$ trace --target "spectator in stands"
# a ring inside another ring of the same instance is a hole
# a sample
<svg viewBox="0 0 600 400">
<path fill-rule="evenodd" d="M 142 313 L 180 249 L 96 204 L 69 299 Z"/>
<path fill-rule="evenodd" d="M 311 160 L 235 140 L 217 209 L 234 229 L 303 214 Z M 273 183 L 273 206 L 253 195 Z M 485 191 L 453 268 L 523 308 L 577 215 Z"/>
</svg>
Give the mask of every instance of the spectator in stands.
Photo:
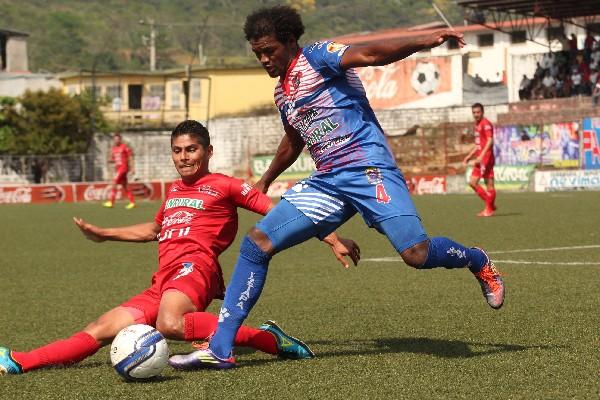
<svg viewBox="0 0 600 400">
<path fill-rule="evenodd" d="M 591 68 L 591 72 L 589 77 L 590 85 L 591 89 L 593 90 L 598 80 L 599 75 L 598 68 Z"/>
<path fill-rule="evenodd" d="M 534 78 L 542 79 L 544 74 L 544 69 L 540 64 L 540 62 L 537 62 L 536 67 L 535 73 L 534 74 Z"/>
<path fill-rule="evenodd" d="M 555 86 L 556 82 L 554 78 L 552 76 L 549 71 L 547 71 L 542 81 L 543 89 L 543 97 L 546 98 L 551 98 L 556 97 L 556 93 Z"/>
<path fill-rule="evenodd" d="M 570 77 L 572 85 L 571 90 L 571 96 L 575 96 L 584 94 L 583 80 L 583 76 L 581 72 L 580 72 L 578 68 L 573 68 L 575 69 L 572 69 L 571 77 Z"/>
<path fill-rule="evenodd" d="M 532 81 L 524 74 L 521 82 L 519 88 L 519 99 L 522 100 L 526 100 L 530 98 L 531 97 Z"/>
<path fill-rule="evenodd" d="M 592 92 L 592 102 L 594 106 L 597 106 L 600 98 L 600 81 L 599 79 L 596 83 Z"/>
<path fill-rule="evenodd" d="M 585 63 L 589 65 L 591 61 L 591 56 L 594 46 L 595 43 L 597 42 L 590 30 L 588 30 L 586 36 L 584 43 L 584 59 Z"/>
<path fill-rule="evenodd" d="M 565 91 L 565 74 L 559 74 L 556 79 L 555 84 L 555 93 L 556 97 L 564 97 L 566 96 Z"/>
<path fill-rule="evenodd" d="M 569 51 L 570 55 L 569 57 L 570 61 L 574 61 L 576 57 L 578 52 L 578 47 L 577 38 L 576 36 L 573 32 L 570 37 L 572 38 L 569 41 Z"/>
</svg>

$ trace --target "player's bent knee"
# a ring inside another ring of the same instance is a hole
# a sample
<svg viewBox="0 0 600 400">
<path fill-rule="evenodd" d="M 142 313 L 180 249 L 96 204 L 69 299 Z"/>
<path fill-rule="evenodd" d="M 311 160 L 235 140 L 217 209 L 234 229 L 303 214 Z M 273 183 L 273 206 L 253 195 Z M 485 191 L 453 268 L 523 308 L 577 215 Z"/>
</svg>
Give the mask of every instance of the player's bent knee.
<svg viewBox="0 0 600 400">
<path fill-rule="evenodd" d="M 419 269 L 423 267 L 427 260 L 428 255 L 429 243 L 428 241 L 423 241 L 401 252 L 400 255 L 405 263 L 410 266 L 414 268 Z"/>
<path fill-rule="evenodd" d="M 168 318 L 170 319 L 157 320 L 156 324 L 156 328 L 165 338 L 169 339 L 182 340 L 184 337 L 184 329 L 182 320 L 178 321 L 176 319 L 172 319 Z"/>
<path fill-rule="evenodd" d="M 259 229 L 253 226 L 248 233 L 247 237 L 259 248 L 264 252 L 270 255 L 272 255 L 274 251 L 272 242 L 266 234 Z"/>
</svg>

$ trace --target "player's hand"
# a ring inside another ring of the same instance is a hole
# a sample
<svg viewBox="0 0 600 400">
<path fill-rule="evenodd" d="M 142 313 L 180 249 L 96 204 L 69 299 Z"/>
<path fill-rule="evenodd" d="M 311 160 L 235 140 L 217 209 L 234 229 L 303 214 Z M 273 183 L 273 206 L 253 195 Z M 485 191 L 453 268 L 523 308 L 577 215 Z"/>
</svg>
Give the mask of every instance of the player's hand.
<svg viewBox="0 0 600 400">
<path fill-rule="evenodd" d="M 339 237 L 339 238 L 332 243 L 330 245 L 334 255 L 343 266 L 347 269 L 349 268 L 349 264 L 346 257 L 350 257 L 354 265 L 357 266 L 360 259 L 360 249 L 357 243 L 352 240 Z"/>
<path fill-rule="evenodd" d="M 480 165 L 482 163 L 482 159 L 483 158 L 479 157 L 475 159 L 474 164 L 476 165 Z"/>
<path fill-rule="evenodd" d="M 462 162 L 462 164 L 464 167 L 468 166 L 469 162 L 469 161 L 468 159 L 464 159 Z"/>
<path fill-rule="evenodd" d="M 424 38 L 425 42 L 425 46 L 428 48 L 433 48 L 439 46 L 450 39 L 455 39 L 461 49 L 463 47 L 466 45 L 463 34 L 450 29 L 443 30 L 437 31 L 429 35 Z"/>
<path fill-rule="evenodd" d="M 103 236 L 100 228 L 94 225 L 88 223 L 81 219 L 82 218 L 72 217 L 75 223 L 87 239 L 96 242 L 102 242 L 106 240 Z"/>
<path fill-rule="evenodd" d="M 264 194 L 266 194 L 268 190 L 269 185 L 266 184 L 263 180 L 259 180 L 254 186 L 255 189 Z"/>
</svg>

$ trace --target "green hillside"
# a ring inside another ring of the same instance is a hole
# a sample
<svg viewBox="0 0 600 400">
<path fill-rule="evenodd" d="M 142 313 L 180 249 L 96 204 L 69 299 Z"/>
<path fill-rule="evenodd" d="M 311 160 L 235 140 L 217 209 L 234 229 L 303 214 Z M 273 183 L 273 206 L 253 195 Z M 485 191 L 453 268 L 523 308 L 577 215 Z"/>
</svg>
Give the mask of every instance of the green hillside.
<svg viewBox="0 0 600 400">
<path fill-rule="evenodd" d="M 293 3 L 300 7 L 307 30 L 303 43 L 336 35 L 404 26 L 439 20 L 428 0 L 285 0 L 281 1 L 261 0 L 206 0 L 202 1 L 182 0 L 118 0 L 96 1 L 59 0 L 53 1 L 33 0 L 18 2 L 11 0 L 0 0 L 0 29 L 11 29 L 30 33 L 29 46 L 30 67 L 32 71 L 59 71 L 85 69 L 90 70 L 147 69 L 149 64 L 149 51 L 142 38 L 149 35 L 149 25 L 140 24 L 140 20 L 154 19 L 158 24 L 157 51 L 157 68 L 166 68 L 197 61 L 198 45 L 202 44 L 209 63 L 218 63 L 230 57 L 251 57 L 243 37 L 242 26 L 246 15 L 255 8 L 283 3 Z M 453 21 L 460 20 L 459 8 L 450 0 L 438 0 L 437 3 Z"/>
</svg>

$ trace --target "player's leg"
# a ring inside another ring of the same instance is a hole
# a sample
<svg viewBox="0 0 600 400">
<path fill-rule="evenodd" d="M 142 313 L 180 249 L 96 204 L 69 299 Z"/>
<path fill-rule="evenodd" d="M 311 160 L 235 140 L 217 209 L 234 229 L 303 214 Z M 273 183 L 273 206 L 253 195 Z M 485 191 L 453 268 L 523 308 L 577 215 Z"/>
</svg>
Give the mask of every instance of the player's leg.
<svg viewBox="0 0 600 400">
<path fill-rule="evenodd" d="M 8 352 L 8 356 L 18 365 L 18 369 L 12 373 L 26 372 L 48 366 L 74 364 L 92 355 L 103 346 L 110 343 L 120 330 L 136 322 L 135 318 L 130 311 L 123 307 L 116 307 L 103 315 L 80 331 L 68 338 L 56 341 L 28 352 Z M 4 363 L 0 359 L 0 372 Z"/>
<path fill-rule="evenodd" d="M 479 183 L 482 176 L 481 165 L 475 165 L 472 171 L 471 176 L 469 180 L 469 185 L 475 192 L 484 202 L 487 206 L 489 200 L 488 195 L 486 191 Z"/>
<path fill-rule="evenodd" d="M 495 183 L 493 171 L 493 165 L 487 169 L 488 172 L 484 178 L 484 181 L 486 185 L 488 197 L 488 207 L 491 212 L 489 213 L 490 217 L 497 208 L 495 203 L 496 197 Z"/>
<path fill-rule="evenodd" d="M 130 209 L 135 208 L 135 200 L 132 192 L 129 187 L 128 182 L 127 174 L 125 171 L 121 180 L 122 189 L 126 195 L 129 201 L 129 202 L 125 207 L 126 209 Z"/>
</svg>

